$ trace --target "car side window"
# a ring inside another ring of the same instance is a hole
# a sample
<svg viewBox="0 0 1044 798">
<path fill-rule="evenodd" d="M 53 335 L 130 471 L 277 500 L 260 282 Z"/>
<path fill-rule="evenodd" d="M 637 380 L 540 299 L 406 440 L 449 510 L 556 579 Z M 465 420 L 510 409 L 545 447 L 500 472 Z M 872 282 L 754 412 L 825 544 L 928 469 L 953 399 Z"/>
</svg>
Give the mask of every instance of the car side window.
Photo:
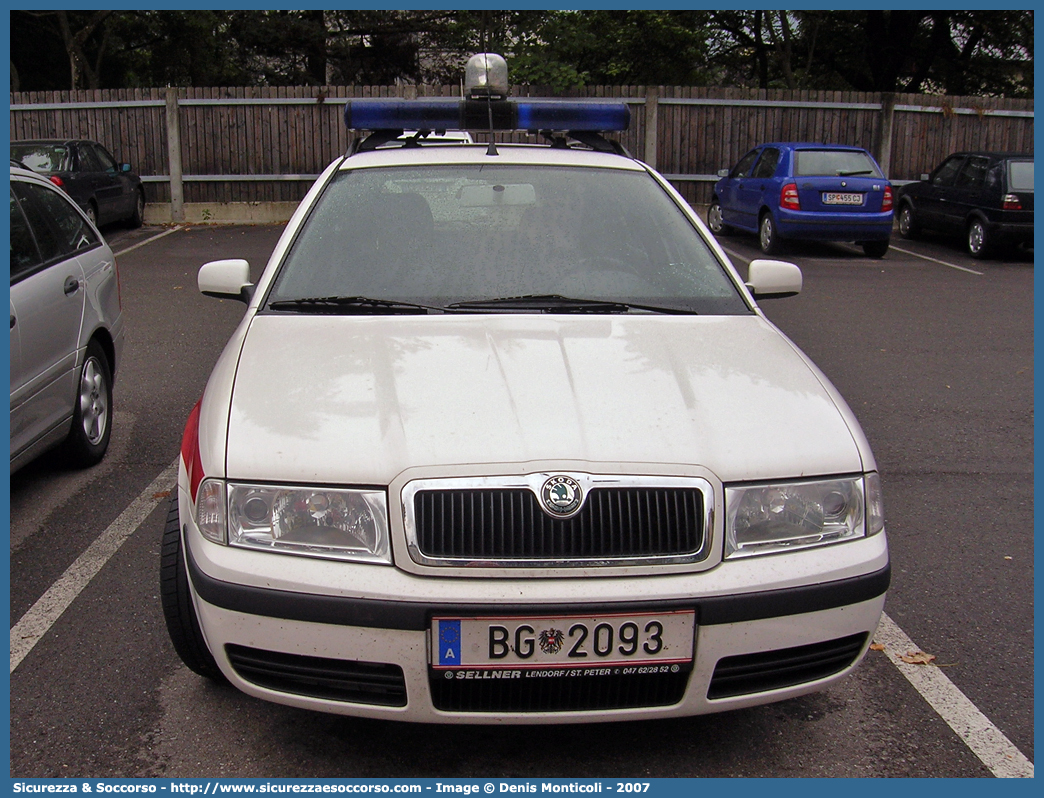
<svg viewBox="0 0 1044 798">
<path fill-rule="evenodd" d="M 756 158 L 759 154 L 759 150 L 754 150 L 743 157 L 736 165 L 731 173 L 730 177 L 735 178 L 743 178 L 748 176 Z"/>
<path fill-rule="evenodd" d="M 771 178 L 775 173 L 780 157 L 780 151 L 775 148 L 767 148 L 762 151 L 761 157 L 758 161 L 751 175 L 753 178 Z"/>
<path fill-rule="evenodd" d="M 964 156 L 948 158 L 936 171 L 932 177 L 931 181 L 933 186 L 948 186 L 953 185 L 955 178 L 964 162 Z"/>
<path fill-rule="evenodd" d="M 11 253 L 10 274 L 10 280 L 13 284 L 40 264 L 41 257 L 31 230 L 22 210 L 19 200 L 12 190 L 10 195 L 11 209 L 10 234 L 10 249 Z"/>
<path fill-rule="evenodd" d="M 35 236 L 44 262 L 71 256 L 76 253 L 100 245 L 100 240 L 87 222 L 64 195 L 45 186 L 29 183 L 15 183 L 12 188 Z"/>
<path fill-rule="evenodd" d="M 115 160 L 101 145 L 92 144 L 91 147 L 94 153 L 96 159 L 100 164 L 103 171 L 114 173 L 119 171 Z"/>
<path fill-rule="evenodd" d="M 988 159 L 980 157 L 970 157 L 961 171 L 957 178 L 956 184 L 958 188 L 974 190 L 980 189 L 984 186 L 989 165 Z"/>
<path fill-rule="evenodd" d="M 103 164 L 99 161 L 95 152 L 92 146 L 88 144 L 81 144 L 78 148 L 78 167 L 79 171 L 90 172 L 98 172 L 105 171 Z"/>
</svg>

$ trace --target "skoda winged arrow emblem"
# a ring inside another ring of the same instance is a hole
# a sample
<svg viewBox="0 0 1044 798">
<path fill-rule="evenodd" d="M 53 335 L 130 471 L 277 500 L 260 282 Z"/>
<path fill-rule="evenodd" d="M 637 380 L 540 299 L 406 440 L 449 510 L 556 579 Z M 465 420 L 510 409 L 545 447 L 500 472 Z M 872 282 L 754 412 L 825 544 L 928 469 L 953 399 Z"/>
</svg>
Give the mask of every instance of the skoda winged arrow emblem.
<svg viewBox="0 0 1044 798">
<path fill-rule="evenodd" d="M 555 475 L 546 480 L 541 489 L 540 498 L 543 509 L 550 515 L 561 518 L 574 514 L 581 506 L 583 494 L 580 484 L 571 477 L 564 475 Z"/>
</svg>

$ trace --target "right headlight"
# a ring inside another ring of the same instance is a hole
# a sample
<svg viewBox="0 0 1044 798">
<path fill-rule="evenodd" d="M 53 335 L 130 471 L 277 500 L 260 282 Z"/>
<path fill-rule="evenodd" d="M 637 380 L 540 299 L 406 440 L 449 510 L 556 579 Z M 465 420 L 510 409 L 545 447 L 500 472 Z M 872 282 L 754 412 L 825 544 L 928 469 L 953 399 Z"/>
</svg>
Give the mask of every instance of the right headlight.
<svg viewBox="0 0 1044 798">
<path fill-rule="evenodd" d="M 289 554 L 377 563 L 391 563 L 385 492 L 371 490 L 231 483 L 210 479 L 201 483 L 197 508 L 197 522 L 202 534 L 214 542 L 240 547 Z"/>
<path fill-rule="evenodd" d="M 725 558 L 736 558 L 819 546 L 873 535 L 883 530 L 884 517 L 879 476 L 876 472 L 860 476 L 825 480 L 785 482 L 729 487 L 725 488 L 726 522 Z"/>
</svg>

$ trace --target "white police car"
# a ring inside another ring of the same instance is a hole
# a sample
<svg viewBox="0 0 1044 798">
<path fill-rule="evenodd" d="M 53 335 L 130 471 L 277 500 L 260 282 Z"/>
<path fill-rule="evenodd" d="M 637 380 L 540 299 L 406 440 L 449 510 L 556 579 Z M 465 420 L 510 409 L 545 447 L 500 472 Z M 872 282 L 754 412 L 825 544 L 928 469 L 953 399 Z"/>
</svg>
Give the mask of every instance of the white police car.
<svg viewBox="0 0 1044 798">
<path fill-rule="evenodd" d="M 215 261 L 199 270 L 199 288 L 206 294 L 240 297 L 248 306 L 185 429 L 179 483 L 163 539 L 162 598 L 173 645 L 189 668 L 266 700 L 329 712 L 425 722 L 549 723 L 692 715 L 775 701 L 822 688 L 857 666 L 879 621 L 890 574 L 879 481 L 873 456 L 853 414 L 823 374 L 763 316 L 754 299 L 799 292 L 802 276 L 793 264 L 755 260 L 745 285 L 717 243 L 666 180 L 600 135 L 629 124 L 625 104 L 500 99 L 496 82 L 482 97 L 463 100 L 351 100 L 345 110 L 348 127 L 373 131 L 327 168 L 294 214 L 256 286 L 243 260 Z M 548 143 L 429 146 L 403 130 L 541 130 Z"/>
</svg>

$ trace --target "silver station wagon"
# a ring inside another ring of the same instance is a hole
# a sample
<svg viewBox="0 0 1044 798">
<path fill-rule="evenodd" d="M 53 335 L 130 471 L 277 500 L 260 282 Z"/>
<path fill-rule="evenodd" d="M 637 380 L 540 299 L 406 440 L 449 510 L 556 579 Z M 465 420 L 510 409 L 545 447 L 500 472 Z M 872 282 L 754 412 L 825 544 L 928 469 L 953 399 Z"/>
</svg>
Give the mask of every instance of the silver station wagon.
<svg viewBox="0 0 1044 798">
<path fill-rule="evenodd" d="M 802 277 L 794 264 L 757 259 L 744 282 L 710 233 L 669 183 L 605 135 L 629 123 L 626 104 L 509 99 L 496 57 L 478 55 L 466 99 L 351 100 L 344 111 L 349 128 L 370 131 L 324 171 L 294 214 L 256 285 L 242 259 L 205 263 L 197 277 L 203 294 L 241 298 L 247 308 L 186 425 L 177 491 L 163 536 L 162 595 L 171 642 L 190 669 L 266 700 L 333 713 L 435 723 L 552 723 L 683 716 L 761 704 L 823 688 L 853 670 L 865 652 L 880 619 L 890 575 L 879 478 L 872 453 L 853 414 L 825 376 L 762 313 L 755 299 L 796 294 Z M 491 132 L 489 143 L 442 145 L 401 130 Z M 508 130 L 539 131 L 541 144 L 503 144 Z"/>
<path fill-rule="evenodd" d="M 22 168 L 10 167 L 10 249 L 11 471 L 16 470 L 48 449 L 63 445 L 63 459 L 74 466 L 88 466 L 99 462 L 108 447 L 112 422 L 112 388 L 125 337 L 116 258 L 97 230 L 70 198 L 46 179 Z"/>
</svg>

